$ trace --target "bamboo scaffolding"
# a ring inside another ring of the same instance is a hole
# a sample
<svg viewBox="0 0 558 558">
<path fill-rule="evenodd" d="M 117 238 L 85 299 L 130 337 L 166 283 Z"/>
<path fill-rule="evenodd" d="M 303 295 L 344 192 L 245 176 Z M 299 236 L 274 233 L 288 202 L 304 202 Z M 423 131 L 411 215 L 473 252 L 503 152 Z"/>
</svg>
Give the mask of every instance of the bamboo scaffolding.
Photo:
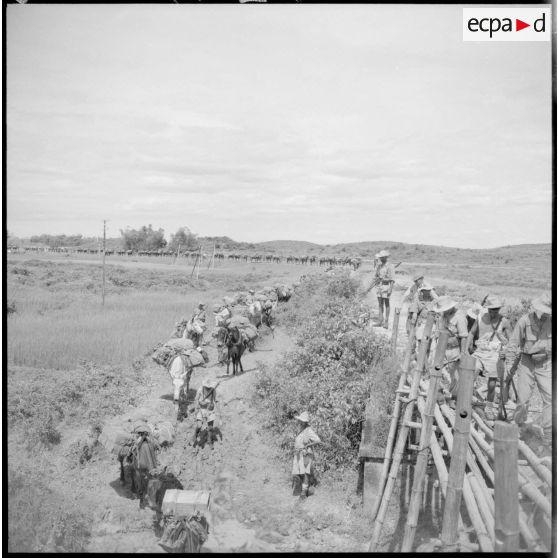
<svg viewBox="0 0 558 558">
<path fill-rule="evenodd" d="M 387 509 L 395 483 L 407 440 L 409 428 L 405 426 L 405 422 L 410 421 L 412 417 L 415 406 L 419 384 L 426 360 L 429 348 L 434 321 L 434 314 L 430 312 L 427 319 L 416 366 L 413 375 L 409 397 L 409 402 L 406 406 L 402 425 L 399 430 L 396 444 L 393 453 L 391 466 L 375 521 L 372 538 L 369 547 L 369 552 L 375 552 L 377 547 Z"/>
<path fill-rule="evenodd" d="M 552 517 L 552 510 L 551 503 L 530 480 L 526 478 L 524 474 L 518 471 L 518 481 L 519 491 L 534 502 L 537 505 L 550 517 Z M 487 455 L 494 462 L 495 457 L 494 450 L 482 437 L 474 428 L 471 432 L 479 446 Z"/>
<path fill-rule="evenodd" d="M 457 409 L 454 427 L 454 434 L 449 473 L 447 495 L 444 508 L 442 527 L 441 540 L 444 548 L 449 549 L 455 547 L 457 540 L 457 519 L 462 497 L 464 493 L 464 485 L 468 484 L 464 480 L 471 416 L 471 410 L 473 386 L 476 362 L 474 358 L 466 354 L 462 354 L 460 358 L 459 379 L 457 402 Z"/>
<path fill-rule="evenodd" d="M 492 552 L 494 548 L 492 541 L 482 520 L 481 514 L 476 503 L 474 495 L 467 479 L 464 477 L 463 490 L 463 499 L 473 526 L 480 547 L 483 552 Z M 440 482 L 443 483 L 443 493 L 446 497 L 446 488 L 448 476 L 447 469 L 441 453 L 441 449 L 435 436 L 431 434 L 431 448 L 433 459 L 439 474 Z M 453 436 L 448 428 L 444 436 L 448 450 L 451 451 L 453 446 Z M 457 529 L 461 531 L 465 529 L 458 509 L 457 522 Z M 417 403 L 419 410 L 424 409 L 426 403 L 419 399 Z M 438 408 L 438 418 L 443 420 Z M 440 476 L 440 473 L 444 476 L 443 480 Z"/>
<path fill-rule="evenodd" d="M 374 503 L 374 507 L 371 513 L 371 522 L 375 521 L 380 505 L 388 475 L 392 457 L 394 443 L 400 414 L 401 404 L 401 397 L 397 394 L 395 399 L 387 442 L 384 454 L 384 459 L 378 489 L 378 495 Z M 410 366 L 411 357 L 414 349 L 415 339 L 415 334 L 416 326 L 413 324 L 411 328 L 403 364 L 399 380 L 398 391 L 404 387 L 406 380 L 406 376 Z"/>
<path fill-rule="evenodd" d="M 517 442 L 519 435 L 518 427 L 514 424 L 509 424 L 498 420 L 495 424 L 494 436 L 495 466 L 495 524 L 496 550 L 502 552 L 517 552 L 519 545 L 519 504 L 517 496 L 518 490 L 518 466 L 517 462 L 518 446 Z"/>
<path fill-rule="evenodd" d="M 547 483 L 549 487 L 552 487 L 552 473 L 541 461 L 526 443 L 522 440 L 518 440 L 518 448 L 529 464 L 541 479 Z M 493 441 L 494 436 L 494 432 L 489 426 L 485 424 L 481 417 L 475 412 L 473 412 L 473 418 L 481 430 Z"/>
<path fill-rule="evenodd" d="M 415 469 L 411 498 L 408 510 L 401 552 L 411 552 L 416 530 L 418 517 L 420 509 L 421 494 L 428 461 L 430 443 L 434 418 L 434 408 L 436 404 L 438 389 L 449 332 L 441 332 L 436 348 L 434 360 L 434 365 L 431 370 L 428 392 L 422 416 L 422 425 L 417 458 Z"/>
<path fill-rule="evenodd" d="M 392 325 L 392 329 L 391 348 L 392 354 L 396 355 L 397 346 L 397 342 L 399 326 L 399 321 L 401 308 L 396 307 L 394 311 L 394 317 Z"/>
<path fill-rule="evenodd" d="M 544 544 L 539 541 L 539 536 L 529 525 L 529 520 L 526 513 L 520 508 L 519 515 L 519 522 L 521 535 L 526 545 L 529 550 L 546 552 L 547 550 Z M 453 437 L 445 422 L 441 411 L 438 407 L 436 416 L 437 422 L 442 421 L 444 426 L 441 430 L 448 445 L 448 449 L 452 449 Z M 485 492 L 483 491 L 491 509 L 494 510 L 494 505 L 493 490 L 490 494 L 488 486 Z M 442 405 L 450 424 L 453 425 L 452 412 L 447 405 Z M 480 452 L 481 451 L 474 439 L 470 436 L 469 441 L 470 447 L 475 448 Z M 489 466 L 487 474 L 493 485 L 494 483 L 494 472 Z M 468 465 L 471 469 L 471 463 L 468 459 Z M 474 463 L 473 459 L 470 460 Z"/>
<path fill-rule="evenodd" d="M 485 497 L 480 483 L 475 473 L 469 472 L 466 476 L 473 493 L 482 518 L 493 544 L 495 543 L 494 527 L 495 523 L 494 514 L 494 507 L 491 509 Z"/>
</svg>

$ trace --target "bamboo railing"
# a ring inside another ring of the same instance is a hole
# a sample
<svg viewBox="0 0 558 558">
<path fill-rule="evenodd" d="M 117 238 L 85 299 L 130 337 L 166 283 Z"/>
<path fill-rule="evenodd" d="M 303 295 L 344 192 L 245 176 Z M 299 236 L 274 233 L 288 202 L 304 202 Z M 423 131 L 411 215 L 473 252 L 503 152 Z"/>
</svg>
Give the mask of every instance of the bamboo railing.
<svg viewBox="0 0 558 558">
<path fill-rule="evenodd" d="M 548 541 L 544 539 L 533 522 L 533 510 L 537 509 L 547 523 L 552 524 L 552 471 L 545 459 L 538 458 L 532 449 L 523 441 L 518 439 L 517 430 L 512 425 L 496 421 L 494 430 L 471 406 L 474 363 L 471 357 L 461 358 L 461 369 L 469 369 L 469 379 L 463 382 L 460 374 L 460 389 L 465 392 L 454 410 L 439 397 L 439 370 L 444 338 L 440 335 L 429 377 L 423 377 L 432 338 L 433 316 L 429 318 L 412 377 L 408 376 L 415 340 L 415 329 L 413 325 L 405 353 L 395 400 L 380 480 L 372 514 L 373 529 L 368 551 L 374 552 L 380 549 L 380 541 L 387 509 L 398 477 L 403 454 L 417 451 L 401 548 L 403 552 L 413 551 L 417 522 L 427 497 L 425 489 L 425 472 L 428 461 L 432 460 L 444 501 L 444 514 L 439 542 L 443 549 L 469 551 L 475 547 L 484 552 L 501 551 L 505 552 L 522 551 L 548 552 Z M 473 534 L 474 542 L 466 544 L 467 533 Z M 498 438 L 496 431 L 503 428 L 505 433 Z M 409 432 L 415 432 L 415 441 L 410 440 Z"/>
</svg>

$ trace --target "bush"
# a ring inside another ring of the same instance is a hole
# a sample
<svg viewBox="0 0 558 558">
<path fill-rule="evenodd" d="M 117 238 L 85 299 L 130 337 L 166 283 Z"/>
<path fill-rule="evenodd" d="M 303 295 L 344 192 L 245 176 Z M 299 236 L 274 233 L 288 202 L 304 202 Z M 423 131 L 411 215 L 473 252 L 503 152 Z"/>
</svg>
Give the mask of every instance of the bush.
<svg viewBox="0 0 558 558">
<path fill-rule="evenodd" d="M 45 485 L 40 479 L 33 477 L 28 473 L 8 469 L 8 552 L 82 552 L 86 549 L 90 536 L 91 519 L 76 508 L 74 502 L 68 502 Z"/>
<path fill-rule="evenodd" d="M 294 416 L 305 409 L 312 415 L 312 426 L 321 438 L 319 470 L 339 469 L 356 464 L 362 422 L 366 405 L 373 387 L 393 393 L 392 383 L 397 381 L 394 364 L 391 359 L 389 342 L 383 337 L 375 337 L 370 330 L 365 330 L 354 323 L 362 309 L 356 297 L 357 283 L 346 274 L 325 278 L 311 277 L 298 288 L 282 313 L 282 321 L 296 333 L 296 347 L 272 367 L 262 366 L 256 384 L 256 396 L 267 419 L 266 425 L 280 434 L 280 447 L 290 450 L 295 436 Z"/>
</svg>

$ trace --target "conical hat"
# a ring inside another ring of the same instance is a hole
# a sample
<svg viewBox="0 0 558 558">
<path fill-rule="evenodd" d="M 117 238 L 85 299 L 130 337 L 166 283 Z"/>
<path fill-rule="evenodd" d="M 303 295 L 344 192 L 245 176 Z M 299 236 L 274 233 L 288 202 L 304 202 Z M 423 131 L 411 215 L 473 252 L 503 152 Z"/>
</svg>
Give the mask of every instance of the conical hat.
<svg viewBox="0 0 558 558">
<path fill-rule="evenodd" d="M 302 422 L 309 423 L 309 416 L 307 411 L 305 411 L 301 413 L 301 414 L 294 417 L 295 419 L 300 421 Z"/>
</svg>

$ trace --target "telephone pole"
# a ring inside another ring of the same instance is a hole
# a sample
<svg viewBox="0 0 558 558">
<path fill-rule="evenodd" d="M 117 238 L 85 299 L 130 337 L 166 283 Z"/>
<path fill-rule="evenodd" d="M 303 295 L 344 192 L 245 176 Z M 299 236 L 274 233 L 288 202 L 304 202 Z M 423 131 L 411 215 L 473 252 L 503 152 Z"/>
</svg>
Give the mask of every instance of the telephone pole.
<svg viewBox="0 0 558 558">
<path fill-rule="evenodd" d="M 104 306 L 105 300 L 105 263 L 106 241 L 106 220 L 103 220 L 103 244 L 102 267 L 102 306 Z"/>
</svg>

